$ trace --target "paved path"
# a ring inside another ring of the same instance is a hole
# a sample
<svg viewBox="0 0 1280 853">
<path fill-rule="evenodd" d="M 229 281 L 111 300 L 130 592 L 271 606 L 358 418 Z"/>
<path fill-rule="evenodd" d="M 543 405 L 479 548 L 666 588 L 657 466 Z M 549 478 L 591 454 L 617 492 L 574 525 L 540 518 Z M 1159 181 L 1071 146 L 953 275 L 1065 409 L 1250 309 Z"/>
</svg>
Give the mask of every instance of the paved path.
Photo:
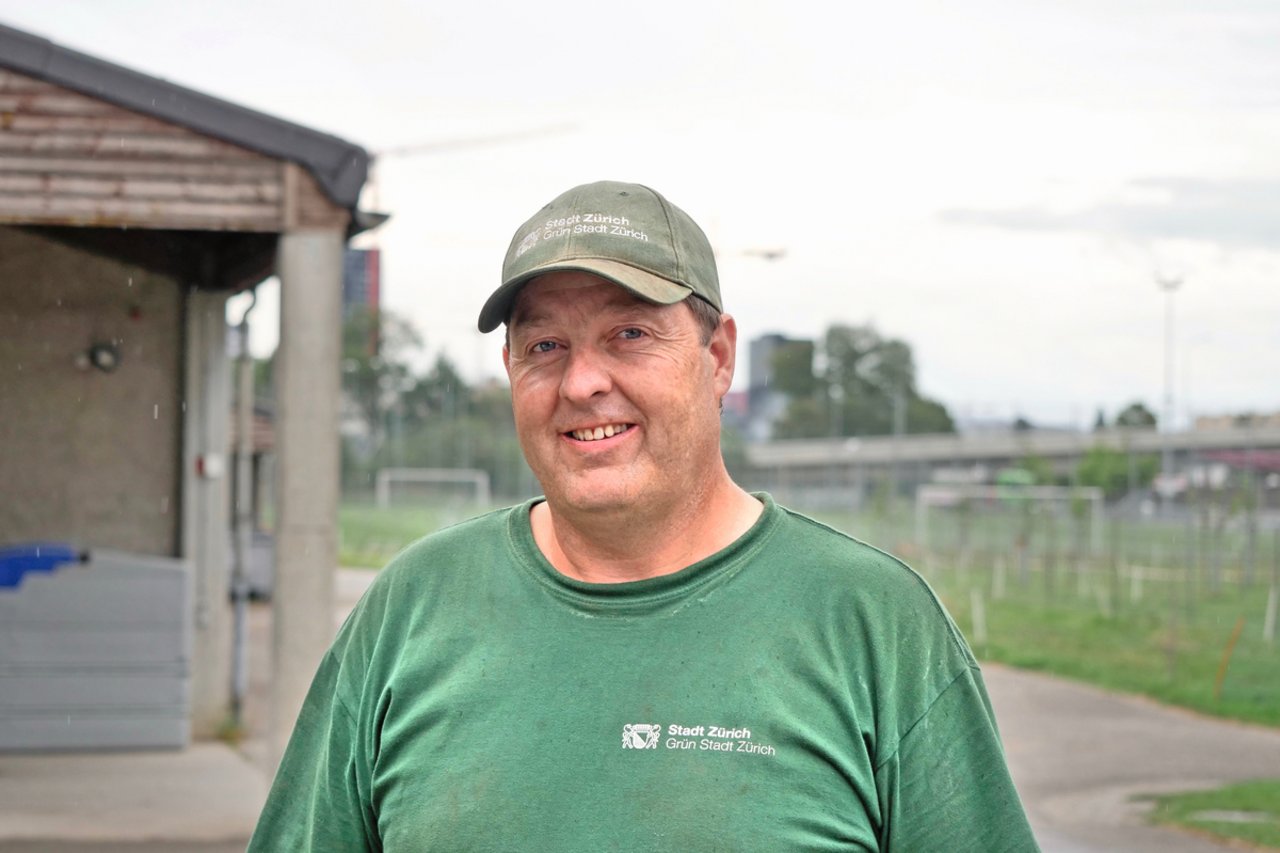
<svg viewBox="0 0 1280 853">
<path fill-rule="evenodd" d="M 1091 853 L 1096 850 L 1171 853 L 1208 853 L 1230 849 L 1187 834 L 1146 826 L 1142 818 L 1147 806 L 1133 799 L 1137 795 L 1214 787 L 1231 781 L 1263 777 L 1280 777 L 1280 730 L 1223 722 L 1051 677 L 989 665 L 983 667 L 1014 777 L 1045 853 Z"/>
<path fill-rule="evenodd" d="M 1216 853 L 1231 849 L 1176 832 L 1148 827 L 1143 822 L 1144 805 L 1131 799 L 1138 794 L 1214 786 L 1230 780 L 1280 775 L 1280 731 L 1219 722 L 1054 678 L 989 665 L 983 668 L 1004 738 L 1011 768 L 1045 853 L 1095 853 L 1119 851 L 1174 853 Z M 0 850 L 9 853 L 126 853 L 231 853 L 244 848 L 265 791 L 266 779 L 256 767 L 262 743 L 249 742 L 246 756 L 219 744 L 198 744 L 183 752 L 45 756 L 0 756 Z M 258 604 L 250 615 L 252 685 L 245 710 L 252 730 L 266 717 L 264 704 L 269 691 L 270 608 Z M 341 571 L 338 576 L 336 620 L 341 620 L 374 575 L 370 572 Z"/>
</svg>

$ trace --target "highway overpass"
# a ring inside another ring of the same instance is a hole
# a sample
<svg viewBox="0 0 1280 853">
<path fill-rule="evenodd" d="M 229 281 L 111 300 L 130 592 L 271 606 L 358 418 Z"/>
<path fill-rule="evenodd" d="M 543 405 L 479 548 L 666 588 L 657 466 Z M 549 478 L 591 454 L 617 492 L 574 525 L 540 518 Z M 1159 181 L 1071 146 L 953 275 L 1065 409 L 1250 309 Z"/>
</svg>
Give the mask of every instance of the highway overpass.
<svg viewBox="0 0 1280 853">
<path fill-rule="evenodd" d="M 1196 430 L 1166 434 L 1150 429 L 1111 429 L 1089 432 L 1040 430 L 788 440 L 756 443 L 746 445 L 747 470 L 739 473 L 745 484 L 784 496 L 802 492 L 811 499 L 826 496 L 845 505 L 866 495 L 867 491 L 886 483 L 905 493 L 927 482 L 979 483 L 992 482 L 997 472 L 1031 456 L 1046 460 L 1060 475 L 1069 476 L 1087 450 L 1102 445 L 1123 452 L 1159 455 L 1168 443 L 1175 473 L 1206 465 L 1249 464 L 1265 473 L 1275 473 L 1267 491 L 1280 494 L 1280 426 L 1253 426 L 1213 430 Z"/>
</svg>

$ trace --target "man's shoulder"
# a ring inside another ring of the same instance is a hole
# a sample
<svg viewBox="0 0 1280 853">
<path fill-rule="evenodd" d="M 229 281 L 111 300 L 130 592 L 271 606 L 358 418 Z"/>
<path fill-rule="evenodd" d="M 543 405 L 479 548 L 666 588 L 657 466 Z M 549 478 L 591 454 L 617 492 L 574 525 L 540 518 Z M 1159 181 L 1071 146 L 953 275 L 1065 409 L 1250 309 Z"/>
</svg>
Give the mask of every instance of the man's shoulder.
<svg viewBox="0 0 1280 853">
<path fill-rule="evenodd" d="M 841 574 L 854 573 L 863 581 L 878 577 L 886 582 L 916 584 L 923 582 L 919 574 L 902 558 L 865 540 L 795 510 L 780 506 L 782 544 L 797 560 L 818 570 Z"/>
<path fill-rule="evenodd" d="M 485 567 L 501 562 L 510 551 L 509 542 L 511 516 L 519 508 L 513 506 L 494 510 L 454 523 L 425 535 L 407 545 L 380 570 L 365 596 L 364 604 L 371 607 L 378 598 L 405 601 L 406 594 L 411 594 L 414 598 L 451 579 L 465 581 L 476 576 Z"/>
<path fill-rule="evenodd" d="M 457 522 L 426 535 L 406 546 L 379 571 L 348 619 L 342 634 L 378 634 L 388 622 L 401 624 L 403 620 L 425 616 L 435 612 L 443 601 L 459 602 L 489 581 L 493 568 L 503 565 L 509 554 L 510 520 L 519 507 L 506 507 Z"/>
<path fill-rule="evenodd" d="M 519 506 L 505 506 L 449 524 L 423 536 L 409 545 L 397 556 L 396 561 L 424 553 L 459 550 L 469 552 L 498 538 L 505 538 L 513 513 L 519 510 Z"/>
<path fill-rule="evenodd" d="M 906 659 L 948 662 L 939 668 L 943 684 L 960 671 L 976 663 L 949 613 L 923 575 L 892 553 L 807 516 L 785 508 L 775 559 L 784 563 L 777 567 L 790 579 L 785 588 L 796 590 L 797 606 L 803 606 L 841 626 L 856 626 L 857 635 L 872 646 L 868 651 L 889 654 L 893 661 L 880 663 L 897 668 Z M 915 656 L 897 657 L 904 643 L 915 651 Z"/>
<path fill-rule="evenodd" d="M 948 634 L 954 631 L 952 620 L 925 578 L 902 558 L 893 553 L 796 511 L 779 507 L 783 517 L 773 559 L 784 563 L 779 568 L 790 578 L 792 586 L 801 586 L 820 594 L 829 604 L 868 622 L 894 624 L 934 623 Z"/>
</svg>

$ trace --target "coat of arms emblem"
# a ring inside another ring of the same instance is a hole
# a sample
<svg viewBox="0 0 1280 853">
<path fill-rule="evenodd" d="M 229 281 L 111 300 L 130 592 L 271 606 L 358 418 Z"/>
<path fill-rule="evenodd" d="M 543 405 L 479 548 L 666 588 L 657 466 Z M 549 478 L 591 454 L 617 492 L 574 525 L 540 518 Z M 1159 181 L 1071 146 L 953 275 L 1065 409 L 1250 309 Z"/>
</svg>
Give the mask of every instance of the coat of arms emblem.
<svg viewBox="0 0 1280 853">
<path fill-rule="evenodd" d="M 662 732 L 662 726 L 658 724 L 627 724 L 623 726 L 622 737 L 622 744 L 625 749 L 650 749 L 655 748 Z"/>
</svg>

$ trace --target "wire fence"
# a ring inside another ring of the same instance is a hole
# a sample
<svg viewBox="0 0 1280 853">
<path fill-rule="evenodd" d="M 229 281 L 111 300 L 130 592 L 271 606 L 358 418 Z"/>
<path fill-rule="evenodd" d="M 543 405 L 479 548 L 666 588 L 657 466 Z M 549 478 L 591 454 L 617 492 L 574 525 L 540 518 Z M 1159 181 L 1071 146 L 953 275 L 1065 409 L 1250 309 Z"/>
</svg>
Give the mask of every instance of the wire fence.
<svg viewBox="0 0 1280 853">
<path fill-rule="evenodd" d="M 858 513 L 816 507 L 808 514 L 905 560 L 950 597 L 955 609 L 972 617 L 990 601 L 1014 600 L 1026 607 L 1053 607 L 1089 611 L 1106 618 L 1157 614 L 1167 629 L 1191 625 L 1200 618 L 1204 603 L 1228 598 L 1267 643 L 1274 645 L 1280 601 L 1280 526 L 1275 519 L 1230 512 L 1212 505 L 1182 507 L 1163 517 L 1145 518 L 1113 509 L 1098 514 L 1069 503 L 970 502 L 921 514 L 904 504 Z M 973 635 L 987 633 L 979 618 L 968 625 Z"/>
</svg>

